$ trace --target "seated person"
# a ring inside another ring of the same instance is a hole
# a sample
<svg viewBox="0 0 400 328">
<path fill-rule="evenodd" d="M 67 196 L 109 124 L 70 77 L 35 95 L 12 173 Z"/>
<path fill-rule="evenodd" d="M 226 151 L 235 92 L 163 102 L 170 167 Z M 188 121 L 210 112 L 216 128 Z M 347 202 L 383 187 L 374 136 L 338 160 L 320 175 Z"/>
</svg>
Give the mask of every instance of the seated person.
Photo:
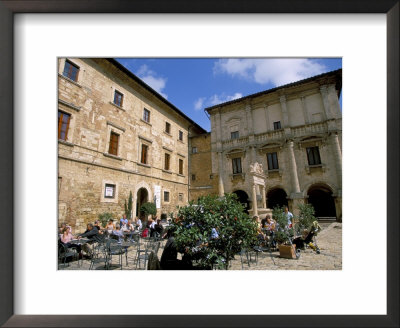
<svg viewBox="0 0 400 328">
<path fill-rule="evenodd" d="M 61 237 L 61 235 L 62 235 L 65 228 L 68 227 L 70 228 L 71 234 L 72 232 L 72 227 L 68 225 L 64 222 L 62 223 L 61 224 L 61 225 L 59 229 L 59 237 Z"/>
<path fill-rule="evenodd" d="M 87 230 L 83 233 L 79 235 L 78 234 L 78 239 L 86 237 L 90 240 L 88 243 L 83 245 L 82 247 L 83 251 L 84 251 L 91 256 L 92 255 L 92 251 L 88 245 L 88 244 L 92 244 L 96 242 L 102 242 L 104 237 L 105 236 L 100 235 L 98 230 L 94 228 L 94 224 L 88 223 L 87 226 Z"/>
<path fill-rule="evenodd" d="M 136 217 L 135 221 L 135 225 L 137 229 L 137 230 L 141 230 L 142 228 L 142 223 L 139 217 Z"/>
<path fill-rule="evenodd" d="M 161 225 L 161 221 L 162 220 L 158 219 L 154 229 L 155 229 L 155 232 L 159 235 L 157 236 L 162 236 L 164 228 L 162 224 Z"/>
<path fill-rule="evenodd" d="M 305 249 L 305 245 L 307 245 L 314 250 L 318 254 L 320 254 L 320 250 L 318 246 L 316 244 L 312 242 L 313 238 L 318 234 L 318 232 L 322 230 L 323 229 L 319 226 L 318 221 L 314 221 L 311 227 L 309 233 L 306 229 L 303 237 L 299 237 L 294 239 L 292 243 L 296 245 L 296 248 L 301 249 Z"/>
<path fill-rule="evenodd" d="M 124 239 L 124 235 L 120 228 L 120 224 L 119 226 L 117 223 L 115 231 L 114 229 L 112 233 L 113 236 L 117 236 L 119 241 L 122 241 Z"/>
<path fill-rule="evenodd" d="M 268 215 L 266 218 L 265 228 L 269 231 L 274 231 L 276 227 L 275 221 L 271 219 L 272 218 Z"/>
<path fill-rule="evenodd" d="M 71 228 L 69 227 L 65 227 L 61 236 L 61 242 L 67 246 L 69 248 L 76 248 L 78 253 L 80 254 L 80 258 L 81 256 L 81 246 L 70 242 L 75 239 L 71 232 Z"/>
<path fill-rule="evenodd" d="M 94 228 L 98 230 L 100 234 L 102 234 L 104 229 L 104 228 L 101 227 L 100 222 L 99 220 L 96 220 L 94 226 Z"/>
<path fill-rule="evenodd" d="M 192 268 L 191 261 L 185 257 L 181 260 L 177 259 L 178 251 L 176 243 L 171 230 L 168 230 L 168 240 L 164 248 L 161 258 L 160 265 L 162 270 L 187 270 Z"/>
<path fill-rule="evenodd" d="M 120 229 L 122 232 L 126 232 L 129 231 L 128 223 L 122 223 L 124 224 L 120 225 Z"/>
<path fill-rule="evenodd" d="M 274 247 L 276 246 L 276 243 L 274 239 L 275 235 L 276 224 L 274 220 L 268 215 L 266 218 L 265 226 L 266 232 L 266 239 L 271 240 L 271 246 Z"/>
<path fill-rule="evenodd" d="M 112 234 L 112 233 L 115 229 L 115 227 L 113 223 L 113 221 L 114 220 L 110 219 L 107 224 L 105 230 L 106 230 L 108 234 Z"/>
<path fill-rule="evenodd" d="M 128 226 L 128 231 L 134 231 L 135 229 L 135 228 L 131 220 L 129 220 L 128 223 L 127 228 Z"/>
</svg>

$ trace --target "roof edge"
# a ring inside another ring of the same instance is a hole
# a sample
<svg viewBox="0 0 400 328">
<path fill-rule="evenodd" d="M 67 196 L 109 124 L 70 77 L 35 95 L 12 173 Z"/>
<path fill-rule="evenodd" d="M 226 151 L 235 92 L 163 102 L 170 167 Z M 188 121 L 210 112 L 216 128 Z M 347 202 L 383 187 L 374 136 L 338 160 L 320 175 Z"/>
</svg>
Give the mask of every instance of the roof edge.
<svg viewBox="0 0 400 328">
<path fill-rule="evenodd" d="M 315 79 L 322 78 L 325 76 L 340 74 L 341 77 L 342 73 L 342 68 L 335 70 L 324 73 L 307 78 L 277 87 L 252 94 L 239 98 L 225 102 L 212 106 L 204 108 L 205 113 L 206 111 L 208 114 L 210 110 L 220 107 L 228 105 L 242 101 L 246 99 L 252 98 L 277 91 L 281 89 L 296 86 L 305 83 L 309 82 Z M 339 88 L 339 95 L 342 87 L 342 83 L 340 81 Z"/>
<path fill-rule="evenodd" d="M 113 58 L 103 58 L 109 62 L 137 83 L 154 95 L 160 100 L 171 108 L 181 116 L 188 121 L 203 133 L 207 132 L 205 129 L 200 126 L 190 118 L 174 105 L 162 96 L 156 91 L 147 84 L 123 65 Z"/>
</svg>

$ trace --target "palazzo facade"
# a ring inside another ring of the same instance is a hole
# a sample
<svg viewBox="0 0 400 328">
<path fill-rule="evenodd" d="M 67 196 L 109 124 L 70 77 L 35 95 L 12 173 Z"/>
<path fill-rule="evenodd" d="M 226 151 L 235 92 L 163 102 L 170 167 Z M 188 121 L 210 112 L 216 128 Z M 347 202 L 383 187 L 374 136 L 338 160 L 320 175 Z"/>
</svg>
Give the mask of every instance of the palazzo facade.
<svg viewBox="0 0 400 328">
<path fill-rule="evenodd" d="M 211 169 L 209 173 L 217 182 L 214 188 L 208 191 L 222 195 L 227 192 L 234 192 L 252 215 L 264 215 L 277 205 L 287 204 L 290 210 L 296 212 L 298 203 L 307 202 L 313 204 L 317 217 L 341 220 L 342 196 L 342 116 L 339 100 L 341 90 L 342 70 L 337 70 L 317 76 L 204 109 L 210 116 L 211 124 L 210 153 Z M 195 156 L 191 155 L 192 168 L 196 160 Z M 208 185 L 205 180 L 202 185 Z M 198 136 L 191 139 L 198 140 Z"/>
<path fill-rule="evenodd" d="M 159 216 L 163 213 L 167 214 L 176 211 L 176 206 L 187 204 L 189 196 L 189 160 L 188 153 L 190 136 L 207 132 L 141 80 L 113 59 L 95 59 L 61 58 L 58 63 L 58 192 L 59 222 L 67 222 L 78 232 L 85 230 L 87 222 L 93 222 L 102 212 L 110 212 L 119 218 L 124 214 L 124 204 L 132 191 L 133 199 L 133 216 L 141 216 L 140 207 L 145 202 L 155 202 Z"/>
</svg>

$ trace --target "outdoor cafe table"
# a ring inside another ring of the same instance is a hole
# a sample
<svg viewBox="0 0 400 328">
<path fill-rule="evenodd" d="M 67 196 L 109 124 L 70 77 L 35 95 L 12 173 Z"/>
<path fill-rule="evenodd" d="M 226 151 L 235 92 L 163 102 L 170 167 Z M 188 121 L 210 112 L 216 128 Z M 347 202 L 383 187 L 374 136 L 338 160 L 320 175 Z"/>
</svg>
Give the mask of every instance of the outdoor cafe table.
<svg viewBox="0 0 400 328">
<path fill-rule="evenodd" d="M 81 238 L 79 239 L 74 239 L 69 242 L 72 244 L 79 245 L 83 245 L 89 242 L 91 240 L 87 238 Z"/>
</svg>

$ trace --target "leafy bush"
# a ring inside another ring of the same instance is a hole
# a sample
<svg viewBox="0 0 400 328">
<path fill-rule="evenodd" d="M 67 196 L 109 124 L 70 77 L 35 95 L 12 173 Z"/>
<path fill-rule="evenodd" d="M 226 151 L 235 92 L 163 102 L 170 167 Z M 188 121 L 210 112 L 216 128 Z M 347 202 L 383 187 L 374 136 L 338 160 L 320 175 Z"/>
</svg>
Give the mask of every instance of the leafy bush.
<svg viewBox="0 0 400 328">
<path fill-rule="evenodd" d="M 277 206 L 273 208 L 273 218 L 276 222 L 276 228 L 275 239 L 276 239 L 278 243 L 288 243 L 290 239 L 290 238 L 294 236 L 294 232 L 293 228 L 289 228 L 288 225 L 288 221 L 285 213 L 284 212 L 284 207 L 281 207 Z"/>
<path fill-rule="evenodd" d="M 199 199 L 196 204 L 192 200 L 187 207 L 179 207 L 178 217 L 174 219 L 171 224 L 171 228 L 174 232 L 175 242 L 179 250 L 184 252 L 197 262 L 200 267 L 209 268 L 215 265 L 219 268 L 229 268 L 229 263 L 242 248 L 249 247 L 255 243 L 257 234 L 257 224 L 254 220 L 250 219 L 244 211 L 243 205 L 238 201 L 236 194 L 225 194 L 225 197 L 210 196 L 206 196 Z M 219 236 L 216 238 L 212 238 L 212 232 L 215 228 Z"/>
<path fill-rule="evenodd" d="M 155 203 L 147 202 L 143 204 L 140 209 L 141 212 L 145 212 L 144 213 L 146 217 L 149 215 L 156 215 L 157 211 Z"/>
<path fill-rule="evenodd" d="M 304 229 L 310 230 L 313 224 L 313 222 L 317 220 L 314 215 L 315 211 L 312 205 L 310 204 L 298 204 L 299 214 L 298 218 L 299 222 L 299 228 Z"/>
<path fill-rule="evenodd" d="M 100 221 L 102 226 L 105 227 L 107 223 L 110 219 L 114 220 L 113 214 L 109 212 L 106 212 L 102 213 L 98 215 L 99 221 Z"/>
</svg>

